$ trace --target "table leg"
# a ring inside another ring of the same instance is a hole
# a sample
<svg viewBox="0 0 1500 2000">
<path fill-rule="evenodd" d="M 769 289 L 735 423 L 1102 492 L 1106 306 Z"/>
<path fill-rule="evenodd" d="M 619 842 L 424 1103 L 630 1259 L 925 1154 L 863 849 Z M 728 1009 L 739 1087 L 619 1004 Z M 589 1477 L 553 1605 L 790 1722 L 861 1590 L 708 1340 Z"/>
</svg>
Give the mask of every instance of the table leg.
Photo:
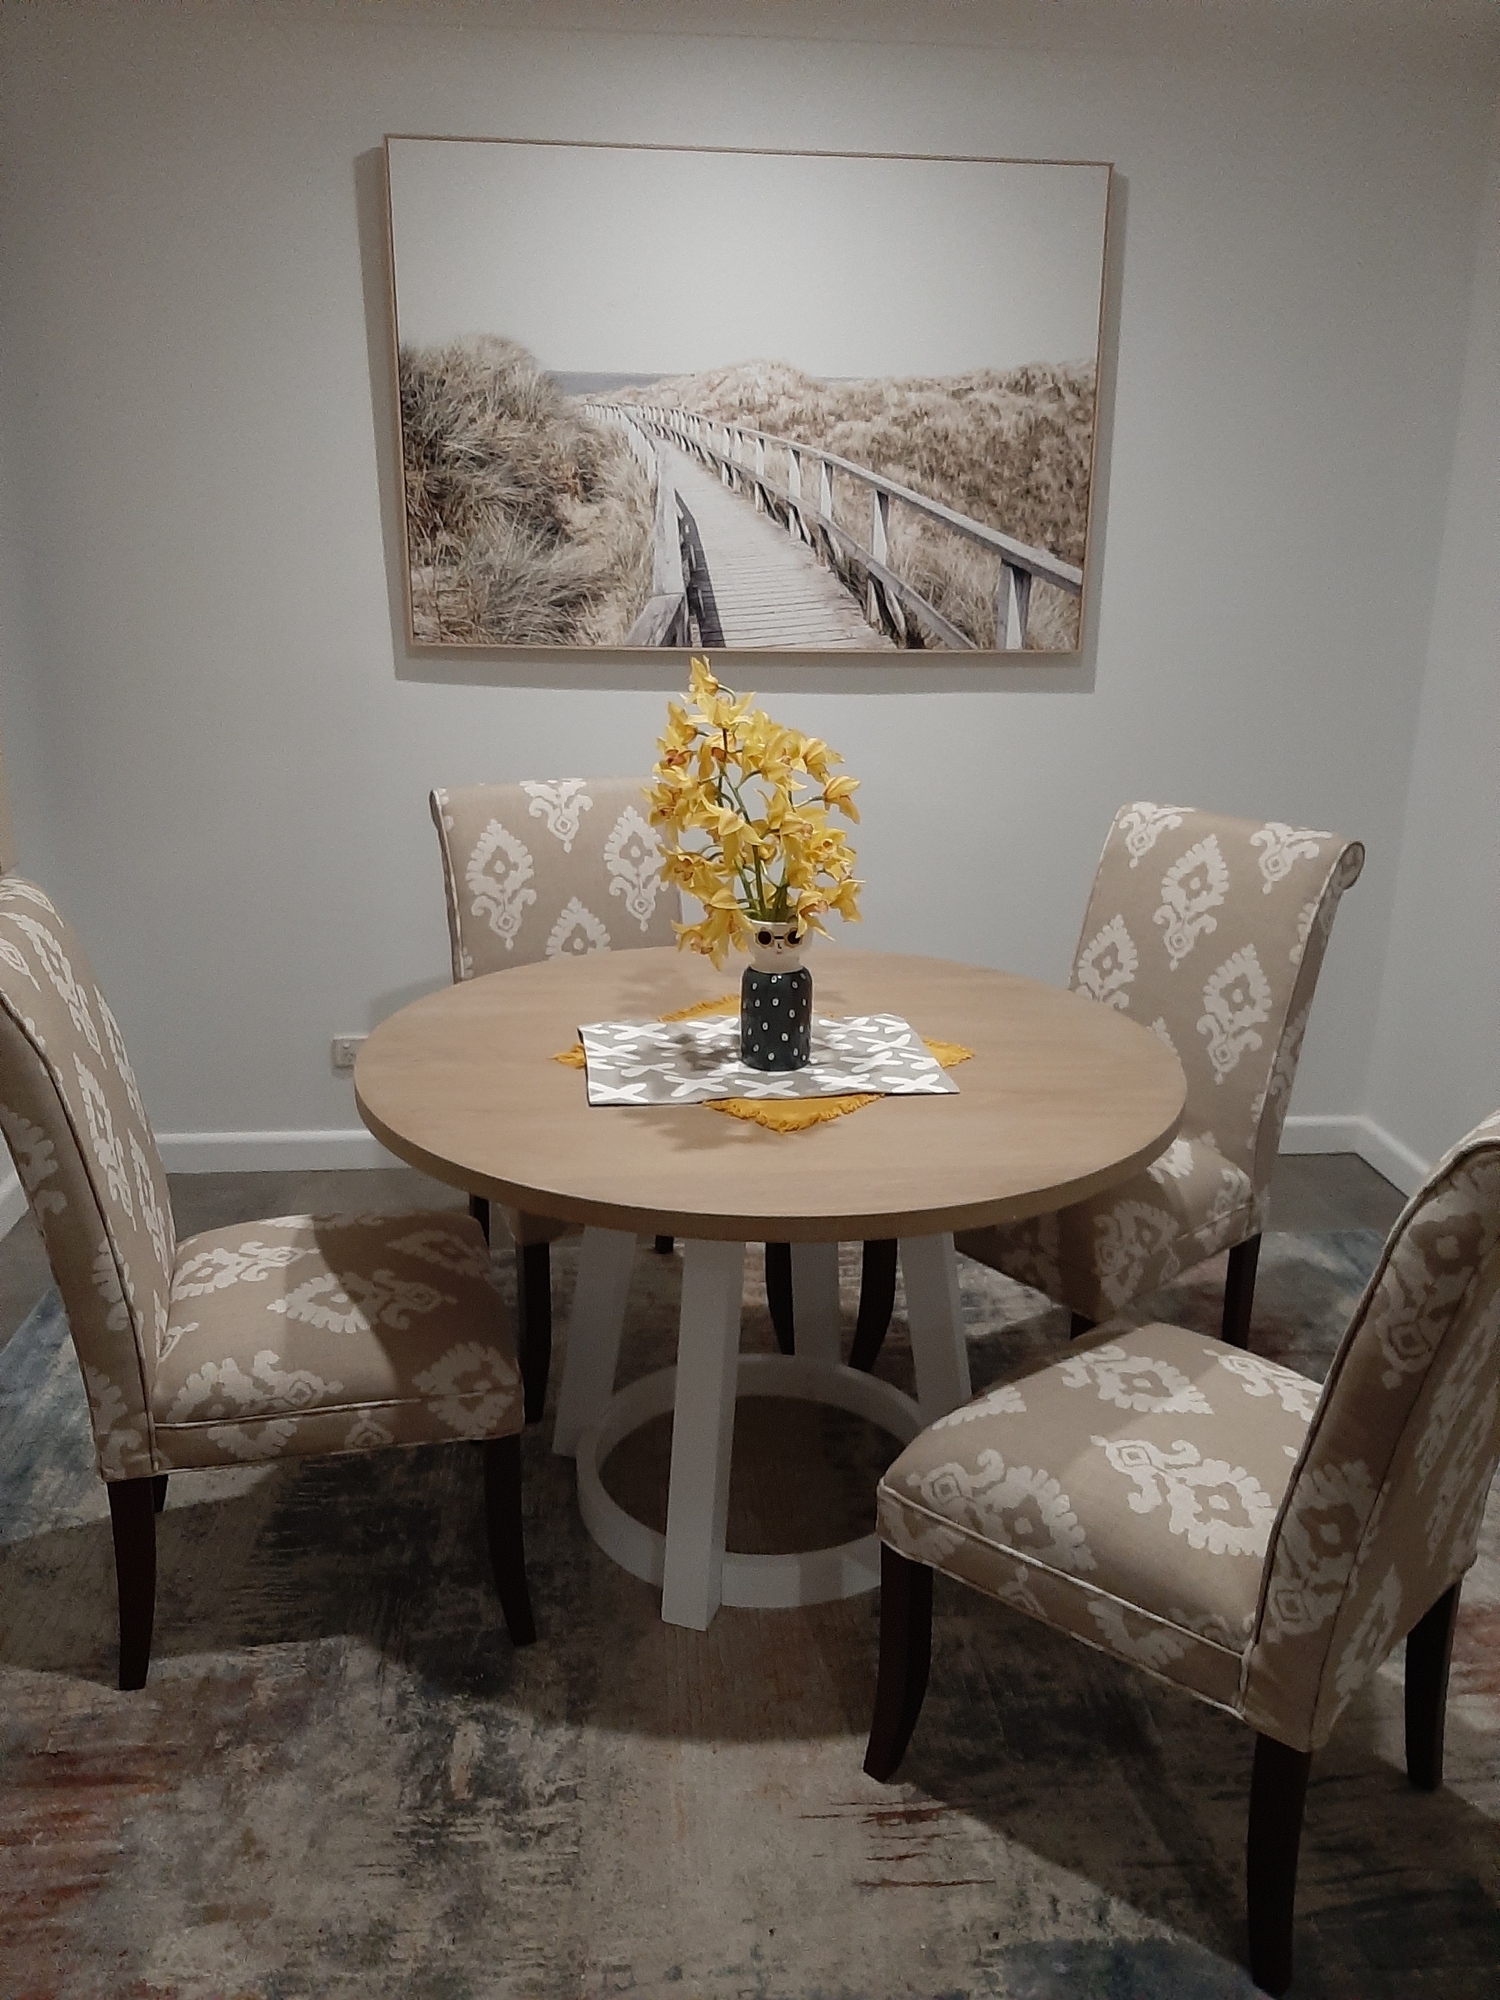
<svg viewBox="0 0 1500 2000">
<path fill-rule="evenodd" d="M 899 1255 L 904 1284 L 920 1411 L 925 1424 L 968 1401 L 972 1392 L 960 1305 L 954 1244 L 952 1234 L 900 1240 Z"/>
<path fill-rule="evenodd" d="M 582 1433 L 599 1423 L 611 1399 L 636 1248 L 635 1234 L 587 1227 L 583 1233 L 552 1451 L 560 1455 L 573 1456 Z"/>
<path fill-rule="evenodd" d="M 792 1283 L 797 1353 L 805 1359 L 835 1364 L 841 1360 L 841 1328 L 839 1282 L 839 1247 L 837 1243 L 795 1243 L 791 1245 Z"/>
<path fill-rule="evenodd" d="M 689 1239 L 685 1244 L 661 1614 L 664 1621 L 705 1631 L 721 1601 L 745 1252 L 744 1244 Z"/>
</svg>

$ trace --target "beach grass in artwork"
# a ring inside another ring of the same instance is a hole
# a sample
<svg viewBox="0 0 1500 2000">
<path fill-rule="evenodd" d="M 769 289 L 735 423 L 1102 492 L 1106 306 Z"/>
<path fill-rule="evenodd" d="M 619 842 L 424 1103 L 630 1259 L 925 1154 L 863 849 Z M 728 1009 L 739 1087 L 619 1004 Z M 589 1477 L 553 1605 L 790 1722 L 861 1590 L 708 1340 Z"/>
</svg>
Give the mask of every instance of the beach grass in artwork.
<svg viewBox="0 0 1500 2000">
<path fill-rule="evenodd" d="M 1097 340 L 1108 168 L 1028 163 L 700 153 L 684 150 L 391 139 L 388 148 L 410 628 L 415 645 L 1068 653 L 1080 645 L 1096 420 Z M 675 288 L 638 249 L 655 210 L 695 217 L 695 262 Z M 869 281 L 876 223 L 912 245 L 912 281 L 895 290 Z M 743 269 L 774 251 L 779 281 L 746 290 Z"/>
<path fill-rule="evenodd" d="M 421 351 L 402 350 L 398 361 L 413 634 L 420 641 L 445 644 L 608 645 L 622 643 L 649 591 L 654 497 L 645 472 L 618 433 L 584 416 L 517 344 L 497 337 L 481 337 Z"/>
</svg>

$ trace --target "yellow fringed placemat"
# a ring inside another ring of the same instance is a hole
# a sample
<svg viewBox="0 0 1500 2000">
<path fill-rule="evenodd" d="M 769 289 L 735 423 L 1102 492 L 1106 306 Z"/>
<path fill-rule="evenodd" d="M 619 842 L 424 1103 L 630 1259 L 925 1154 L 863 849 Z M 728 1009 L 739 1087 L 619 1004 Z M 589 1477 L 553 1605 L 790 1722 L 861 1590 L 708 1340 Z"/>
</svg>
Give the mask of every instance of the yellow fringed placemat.
<svg viewBox="0 0 1500 2000">
<path fill-rule="evenodd" d="M 843 1116 L 880 1101 L 884 1093 L 858 1093 L 846 1095 L 788 1100 L 766 1100 L 735 1098 L 707 1101 L 703 1107 L 758 1124 L 777 1132 L 794 1132 Z M 733 1014 L 739 1012 L 739 996 L 731 994 L 692 1005 L 658 1017 L 665 1022 L 713 1014 Z M 974 1052 L 963 1045 L 923 1036 L 924 1044 L 941 1067 L 947 1070 L 971 1058 Z M 555 1055 L 553 1060 L 569 1068 L 586 1069 L 583 1047 L 577 1043 Z"/>
</svg>

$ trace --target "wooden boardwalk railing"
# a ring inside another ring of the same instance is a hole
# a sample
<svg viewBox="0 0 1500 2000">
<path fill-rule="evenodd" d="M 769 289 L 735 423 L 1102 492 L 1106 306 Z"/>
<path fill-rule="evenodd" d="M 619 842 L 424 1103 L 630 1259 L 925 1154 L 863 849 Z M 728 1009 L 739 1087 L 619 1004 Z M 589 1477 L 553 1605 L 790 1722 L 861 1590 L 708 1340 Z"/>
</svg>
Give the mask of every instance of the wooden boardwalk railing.
<svg viewBox="0 0 1500 2000">
<path fill-rule="evenodd" d="M 992 640 L 996 650 L 1019 650 L 1025 646 L 1033 583 L 1039 579 L 1069 594 L 1081 595 L 1081 570 L 837 454 L 751 427 L 676 407 L 590 402 L 591 413 L 638 436 L 645 432 L 670 441 L 717 471 L 724 484 L 752 499 L 757 508 L 784 518 L 790 531 L 818 551 L 833 569 L 853 572 L 863 583 L 865 616 L 874 627 L 889 629 L 900 643 L 909 643 L 908 618 L 943 647 L 973 651 L 976 643 L 890 565 L 890 511 L 893 503 L 999 557 Z M 868 539 L 863 541 L 834 516 L 834 475 L 847 476 L 869 494 Z M 785 485 L 768 472 L 768 451 L 784 459 Z"/>
<path fill-rule="evenodd" d="M 685 576 L 682 526 L 674 483 L 662 453 L 651 442 L 645 430 L 623 406 L 590 404 L 591 414 L 621 432 L 632 452 L 655 483 L 652 590 L 645 606 L 622 642 L 628 647 L 677 647 L 692 644 Z"/>
</svg>

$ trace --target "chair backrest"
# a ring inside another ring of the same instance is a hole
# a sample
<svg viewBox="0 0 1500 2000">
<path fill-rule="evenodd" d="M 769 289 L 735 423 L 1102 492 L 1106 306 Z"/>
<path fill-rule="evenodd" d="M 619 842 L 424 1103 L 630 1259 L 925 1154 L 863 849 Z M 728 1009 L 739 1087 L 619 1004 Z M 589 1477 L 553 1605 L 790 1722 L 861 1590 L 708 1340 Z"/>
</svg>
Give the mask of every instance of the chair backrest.
<svg viewBox="0 0 1500 2000">
<path fill-rule="evenodd" d="M 29 881 L 11 875 L 0 881 L 0 1123 L 45 1243 L 84 1377 L 101 1473 L 109 1481 L 153 1472 L 150 1408 L 157 1364 L 165 1339 L 176 1244 L 165 1174 L 120 1033 L 74 934 L 46 895 Z"/>
<path fill-rule="evenodd" d="M 1179 1056 L 1188 1082 L 1183 1134 L 1208 1135 L 1227 1160 L 1247 1172 L 1258 1195 L 1268 1186 L 1319 970 L 1340 896 L 1362 872 L 1364 848 L 1333 834 L 1137 801 L 1121 809 L 1108 833 L 1085 916 L 1070 986 L 1152 1028 Z"/>
<path fill-rule="evenodd" d="M 1390 1650 L 1474 1561 L 1486 1499 L 1500 1459 L 1500 1117 L 1497 1112 L 1451 1150 L 1404 1209 L 1352 1318 L 1315 1409 L 1306 1442 L 1269 1542 L 1258 1632 L 1247 1661 L 1247 1715 L 1281 1736 L 1275 1719 L 1303 1714 L 1312 1748 L 1326 1739 L 1339 1713 Z"/>
<path fill-rule="evenodd" d="M 442 853 L 454 982 L 550 957 L 675 943 L 674 918 L 681 919 L 681 896 L 661 880 L 661 843 L 647 816 L 644 779 L 613 778 L 540 781 L 435 789 L 429 798 Z"/>
</svg>

